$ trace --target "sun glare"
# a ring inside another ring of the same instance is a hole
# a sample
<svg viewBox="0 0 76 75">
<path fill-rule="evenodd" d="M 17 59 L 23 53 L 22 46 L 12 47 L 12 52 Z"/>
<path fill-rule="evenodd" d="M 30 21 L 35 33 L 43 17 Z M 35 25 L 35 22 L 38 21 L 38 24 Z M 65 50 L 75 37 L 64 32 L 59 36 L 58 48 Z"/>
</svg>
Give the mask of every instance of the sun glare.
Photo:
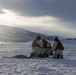
<svg viewBox="0 0 76 75">
<path fill-rule="evenodd" d="M 4 13 L 0 15 L 0 24 L 3 24 L 13 26 L 23 26 L 21 25 L 26 26 L 33 26 L 31 27 L 36 26 L 41 26 L 39 27 L 43 26 L 47 27 L 46 26 L 53 28 L 58 25 L 55 25 L 58 23 L 59 25 L 58 21 L 59 23 L 59 19 L 51 16 L 46 16 L 48 15 L 44 16 L 33 17 L 23 16 L 19 15 L 19 14 L 7 9 L 2 9 L 2 13 L 3 11 Z"/>
<path fill-rule="evenodd" d="M 16 18 L 14 13 L 11 11 L 3 9 L 2 11 L 4 12 L 4 13 L 0 15 L 0 21 L 8 23 L 13 23 L 14 22 Z"/>
</svg>

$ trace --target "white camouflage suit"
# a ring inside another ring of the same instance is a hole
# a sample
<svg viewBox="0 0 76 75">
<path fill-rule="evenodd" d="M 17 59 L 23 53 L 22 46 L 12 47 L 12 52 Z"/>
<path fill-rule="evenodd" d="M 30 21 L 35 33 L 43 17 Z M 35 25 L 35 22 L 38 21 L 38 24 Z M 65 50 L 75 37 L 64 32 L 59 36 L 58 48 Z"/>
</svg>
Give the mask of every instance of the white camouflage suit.
<svg viewBox="0 0 76 75">
<path fill-rule="evenodd" d="M 33 52 L 35 53 L 39 53 L 44 54 L 45 51 L 46 54 L 50 54 L 51 49 L 49 49 L 50 45 L 48 42 L 46 45 L 47 48 L 43 48 L 43 44 L 42 40 L 37 40 L 37 44 L 41 47 L 35 46 L 36 47 L 32 47 Z"/>
<path fill-rule="evenodd" d="M 32 47 L 33 52 L 36 53 L 43 53 L 42 46 L 43 48 L 43 44 L 41 40 L 37 40 L 37 44 L 41 47 L 35 46 L 36 47 Z"/>
<path fill-rule="evenodd" d="M 63 55 L 63 50 L 58 49 L 56 50 L 55 50 L 57 46 L 57 42 L 54 42 L 52 49 L 54 52 L 54 53 L 53 57 L 56 58 L 58 54 Z"/>
<path fill-rule="evenodd" d="M 44 50 L 46 54 L 50 54 L 51 50 L 50 47 L 50 43 L 47 43 L 46 45 L 47 49 L 46 47 Z"/>
</svg>

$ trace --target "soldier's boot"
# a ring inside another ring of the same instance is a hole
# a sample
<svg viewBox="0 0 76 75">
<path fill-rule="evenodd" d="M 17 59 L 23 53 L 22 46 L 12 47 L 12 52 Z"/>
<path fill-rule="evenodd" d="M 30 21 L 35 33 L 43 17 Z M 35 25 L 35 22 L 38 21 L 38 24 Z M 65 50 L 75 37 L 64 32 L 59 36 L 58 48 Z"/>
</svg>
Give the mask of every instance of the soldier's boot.
<svg viewBox="0 0 76 75">
<path fill-rule="evenodd" d="M 61 59 L 63 59 L 63 55 L 61 55 Z"/>
<path fill-rule="evenodd" d="M 57 54 L 57 59 L 60 59 L 60 54 Z"/>
<path fill-rule="evenodd" d="M 53 51 L 50 51 L 49 55 L 53 55 Z"/>
</svg>

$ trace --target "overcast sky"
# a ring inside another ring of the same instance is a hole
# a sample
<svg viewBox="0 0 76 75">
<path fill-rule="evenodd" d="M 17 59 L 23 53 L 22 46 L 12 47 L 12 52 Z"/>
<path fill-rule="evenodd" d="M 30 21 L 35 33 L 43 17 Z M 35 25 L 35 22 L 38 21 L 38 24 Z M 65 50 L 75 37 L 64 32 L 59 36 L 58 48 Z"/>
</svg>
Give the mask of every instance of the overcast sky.
<svg viewBox="0 0 76 75">
<path fill-rule="evenodd" d="M 0 0 L 0 25 L 6 25 L 19 27 L 32 31 L 40 33 L 42 33 L 50 35 L 59 35 L 65 37 L 76 37 L 76 0 Z"/>
</svg>

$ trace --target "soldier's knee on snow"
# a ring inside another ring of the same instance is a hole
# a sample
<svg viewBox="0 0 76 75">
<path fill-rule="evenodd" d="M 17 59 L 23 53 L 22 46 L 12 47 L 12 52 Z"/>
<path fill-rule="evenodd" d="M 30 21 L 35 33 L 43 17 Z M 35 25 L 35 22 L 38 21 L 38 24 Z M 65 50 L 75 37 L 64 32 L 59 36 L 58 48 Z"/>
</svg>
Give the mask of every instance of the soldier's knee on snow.
<svg viewBox="0 0 76 75">
<path fill-rule="evenodd" d="M 50 51 L 49 55 L 53 55 L 53 51 Z"/>
</svg>

